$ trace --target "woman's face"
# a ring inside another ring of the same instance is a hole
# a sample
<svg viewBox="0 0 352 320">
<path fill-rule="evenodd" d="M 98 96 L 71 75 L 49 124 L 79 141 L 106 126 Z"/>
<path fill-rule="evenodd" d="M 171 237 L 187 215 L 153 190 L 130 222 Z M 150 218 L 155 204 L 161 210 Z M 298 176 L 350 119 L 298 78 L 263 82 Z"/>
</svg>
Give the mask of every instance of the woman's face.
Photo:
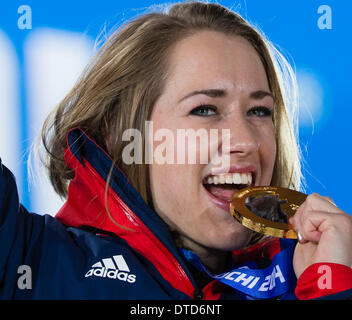
<svg viewBox="0 0 352 320">
<path fill-rule="evenodd" d="M 248 244 L 252 233 L 236 221 L 228 212 L 232 193 L 246 185 L 270 185 L 276 154 L 276 147 L 272 114 L 274 105 L 264 68 L 258 55 L 252 46 L 245 39 L 210 31 L 203 31 L 179 41 L 173 48 L 170 57 L 169 71 L 164 92 L 154 106 L 151 118 L 152 124 L 152 136 L 147 140 L 154 151 L 153 164 L 149 165 L 152 196 L 155 210 L 170 227 L 178 232 L 187 244 L 222 250 L 235 250 Z M 185 131 L 190 135 L 185 139 Z"/>
</svg>

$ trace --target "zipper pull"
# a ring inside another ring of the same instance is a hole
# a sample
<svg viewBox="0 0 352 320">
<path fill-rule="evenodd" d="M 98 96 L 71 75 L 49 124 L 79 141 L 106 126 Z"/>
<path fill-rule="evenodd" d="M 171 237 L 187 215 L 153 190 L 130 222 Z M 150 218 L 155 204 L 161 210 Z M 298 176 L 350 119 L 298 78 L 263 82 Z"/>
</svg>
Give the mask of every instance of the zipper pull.
<svg viewBox="0 0 352 320">
<path fill-rule="evenodd" d="M 202 300 L 203 298 L 203 291 L 201 289 L 197 288 L 194 291 L 193 296 L 195 300 Z"/>
</svg>

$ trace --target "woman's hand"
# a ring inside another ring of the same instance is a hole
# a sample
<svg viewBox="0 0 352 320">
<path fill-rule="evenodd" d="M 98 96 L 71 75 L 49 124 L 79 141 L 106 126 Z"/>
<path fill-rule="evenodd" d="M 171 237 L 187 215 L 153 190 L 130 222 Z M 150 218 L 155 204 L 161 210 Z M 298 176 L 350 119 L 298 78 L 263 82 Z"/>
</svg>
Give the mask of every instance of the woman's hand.
<svg viewBox="0 0 352 320">
<path fill-rule="evenodd" d="M 332 200 L 328 197 L 323 197 L 315 193 L 308 196 L 305 201 L 298 209 L 296 213 L 290 220 L 294 228 L 302 237 L 295 249 L 293 261 L 293 265 L 295 273 L 298 279 L 306 268 L 315 263 L 327 262 L 340 264 L 352 267 L 352 217 L 335 206 Z"/>
</svg>

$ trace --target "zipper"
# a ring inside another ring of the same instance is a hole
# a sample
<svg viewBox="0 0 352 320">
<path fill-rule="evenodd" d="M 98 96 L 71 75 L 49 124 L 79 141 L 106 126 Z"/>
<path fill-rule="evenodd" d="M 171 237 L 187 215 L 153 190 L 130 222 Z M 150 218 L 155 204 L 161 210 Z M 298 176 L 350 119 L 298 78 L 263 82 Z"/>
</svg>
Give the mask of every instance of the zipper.
<svg viewBox="0 0 352 320">
<path fill-rule="evenodd" d="M 178 261 L 168 250 L 160 241 L 144 224 L 136 215 L 117 195 L 115 191 L 111 190 L 114 197 L 122 208 L 127 211 L 126 213 L 132 218 L 134 219 L 141 231 L 145 233 L 152 242 L 162 250 L 168 260 L 172 262 L 172 264 L 176 267 L 178 275 L 179 275 L 185 284 L 188 291 L 188 295 L 195 298 L 195 292 L 197 297 L 203 296 L 203 293 L 199 294 L 199 289 L 195 289 L 191 281 L 183 268 Z"/>
<path fill-rule="evenodd" d="M 204 296 L 203 291 L 197 287 L 196 287 L 193 293 L 193 296 L 194 300 L 202 300 Z"/>
</svg>

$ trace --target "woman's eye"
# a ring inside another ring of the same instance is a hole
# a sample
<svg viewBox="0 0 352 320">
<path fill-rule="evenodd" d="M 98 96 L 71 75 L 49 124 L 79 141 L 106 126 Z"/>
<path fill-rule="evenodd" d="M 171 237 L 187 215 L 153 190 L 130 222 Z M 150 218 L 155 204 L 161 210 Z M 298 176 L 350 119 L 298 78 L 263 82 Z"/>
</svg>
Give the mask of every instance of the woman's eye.
<svg viewBox="0 0 352 320">
<path fill-rule="evenodd" d="M 259 107 L 254 107 L 250 109 L 247 113 L 247 115 L 251 116 L 252 115 L 260 117 L 267 117 L 272 116 L 272 110 L 267 107 L 261 106 L 257 106 Z"/>
<path fill-rule="evenodd" d="M 205 117 L 215 115 L 217 110 L 218 109 L 214 106 L 210 105 L 201 105 L 191 110 L 190 114 L 192 115 L 201 116 Z"/>
</svg>

